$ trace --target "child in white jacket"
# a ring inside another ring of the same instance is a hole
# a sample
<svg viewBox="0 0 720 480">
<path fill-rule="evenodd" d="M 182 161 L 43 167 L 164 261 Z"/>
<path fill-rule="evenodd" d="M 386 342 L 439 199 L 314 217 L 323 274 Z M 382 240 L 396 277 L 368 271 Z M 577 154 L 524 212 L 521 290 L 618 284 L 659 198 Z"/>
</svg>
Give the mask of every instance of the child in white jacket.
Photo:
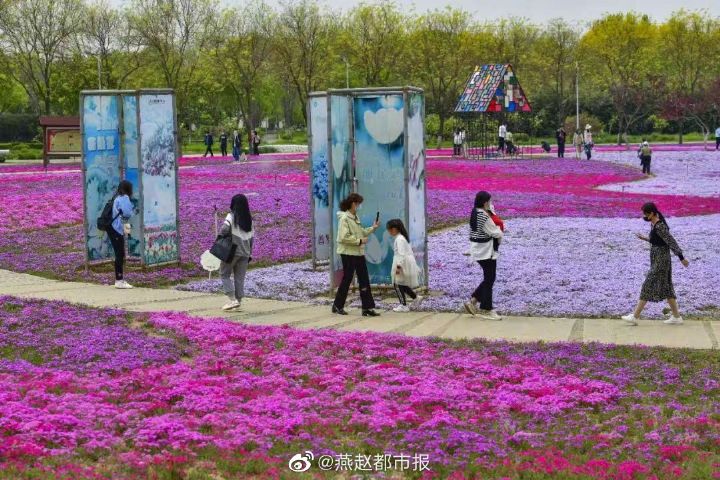
<svg viewBox="0 0 720 480">
<path fill-rule="evenodd" d="M 419 285 L 419 269 L 416 262 L 414 254 L 408 240 L 408 234 L 403 222 L 399 219 L 394 219 L 387 222 L 386 227 L 389 234 L 395 238 L 393 248 L 394 254 L 391 272 L 391 278 L 400 304 L 392 310 L 398 312 L 409 312 L 406 299 L 406 295 L 414 300 L 418 300 L 418 295 L 412 290 Z"/>
</svg>

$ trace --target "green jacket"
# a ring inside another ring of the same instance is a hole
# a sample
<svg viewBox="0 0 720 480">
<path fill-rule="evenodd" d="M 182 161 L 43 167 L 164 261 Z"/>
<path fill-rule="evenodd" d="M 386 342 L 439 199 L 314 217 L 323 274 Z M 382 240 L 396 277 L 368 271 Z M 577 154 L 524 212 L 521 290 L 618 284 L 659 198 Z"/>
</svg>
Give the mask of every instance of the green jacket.
<svg viewBox="0 0 720 480">
<path fill-rule="evenodd" d="M 336 241 L 337 245 L 336 252 L 341 255 L 364 256 L 364 245 L 360 244 L 361 239 L 366 239 L 371 233 L 375 231 L 374 227 L 363 228 L 357 217 L 348 211 L 347 212 L 337 211 L 338 223 L 338 231 Z"/>
</svg>

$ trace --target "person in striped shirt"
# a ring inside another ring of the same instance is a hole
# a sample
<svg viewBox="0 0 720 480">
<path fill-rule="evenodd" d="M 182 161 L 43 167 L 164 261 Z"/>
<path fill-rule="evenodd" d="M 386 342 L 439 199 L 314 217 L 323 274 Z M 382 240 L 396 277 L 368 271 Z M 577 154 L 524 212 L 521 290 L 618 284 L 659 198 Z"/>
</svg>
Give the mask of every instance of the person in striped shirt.
<svg viewBox="0 0 720 480">
<path fill-rule="evenodd" d="M 470 255 L 481 267 L 483 271 L 483 280 L 473 293 L 469 301 L 464 303 L 465 310 L 473 316 L 477 315 L 490 320 L 502 320 L 502 318 L 493 307 L 493 287 L 496 277 L 496 271 L 498 252 L 494 247 L 494 239 L 502 239 L 504 233 L 492 218 L 494 209 L 491 199 L 491 195 L 485 191 L 481 191 L 476 194 L 474 206 L 471 212 L 470 221 L 470 238 L 471 244 Z"/>
</svg>

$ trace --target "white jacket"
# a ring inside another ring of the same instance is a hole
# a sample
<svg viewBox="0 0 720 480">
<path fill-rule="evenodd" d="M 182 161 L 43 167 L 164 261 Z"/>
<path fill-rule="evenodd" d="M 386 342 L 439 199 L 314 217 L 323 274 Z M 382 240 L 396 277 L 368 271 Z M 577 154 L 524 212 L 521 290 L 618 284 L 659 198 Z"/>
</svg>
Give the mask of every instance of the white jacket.
<svg viewBox="0 0 720 480">
<path fill-rule="evenodd" d="M 392 282 L 399 285 L 405 285 L 411 288 L 416 288 L 419 284 L 419 271 L 413 251 L 408 241 L 402 234 L 398 234 L 395 238 L 393 248 L 394 254 L 391 272 Z M 403 269 L 399 275 L 395 273 L 399 265 Z"/>
</svg>

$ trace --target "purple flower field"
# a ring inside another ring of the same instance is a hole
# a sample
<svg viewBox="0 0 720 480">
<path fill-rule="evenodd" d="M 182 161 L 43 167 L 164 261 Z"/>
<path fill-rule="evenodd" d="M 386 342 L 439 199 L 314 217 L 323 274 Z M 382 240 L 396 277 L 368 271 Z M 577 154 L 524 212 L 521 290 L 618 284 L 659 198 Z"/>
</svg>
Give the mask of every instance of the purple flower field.
<svg viewBox="0 0 720 480">
<path fill-rule="evenodd" d="M 502 313 L 547 316 L 590 316 L 619 315 L 628 313 L 636 303 L 645 273 L 649 267 L 649 245 L 633 236 L 637 232 L 646 234 L 647 225 L 639 216 L 635 219 L 587 219 L 569 218 L 513 219 L 506 222 L 507 234 L 501 246 L 494 296 L 496 306 Z M 691 263 L 687 269 L 674 260 L 674 280 L 679 303 L 682 311 L 693 316 L 720 317 L 720 303 L 716 289 L 720 282 L 720 258 L 717 254 L 717 233 L 720 229 L 720 214 L 711 216 L 668 218 L 671 230 Z M 482 279 L 482 270 L 464 254 L 469 248 L 467 226 L 462 226 L 431 234 L 429 240 L 430 290 L 436 293 L 412 307 L 419 310 L 436 311 L 460 311 L 463 303 Z M 255 297 L 303 301 L 320 296 L 316 301 L 327 303 L 329 275 L 325 269 L 313 271 L 310 261 L 251 270 L 246 280 L 246 294 Z M 194 282 L 178 287 L 184 290 L 209 292 L 220 291 L 219 279 Z M 645 314 L 651 317 L 659 317 L 665 304 L 648 304 Z M 396 306 L 392 296 L 383 302 L 386 308 Z"/>
</svg>

